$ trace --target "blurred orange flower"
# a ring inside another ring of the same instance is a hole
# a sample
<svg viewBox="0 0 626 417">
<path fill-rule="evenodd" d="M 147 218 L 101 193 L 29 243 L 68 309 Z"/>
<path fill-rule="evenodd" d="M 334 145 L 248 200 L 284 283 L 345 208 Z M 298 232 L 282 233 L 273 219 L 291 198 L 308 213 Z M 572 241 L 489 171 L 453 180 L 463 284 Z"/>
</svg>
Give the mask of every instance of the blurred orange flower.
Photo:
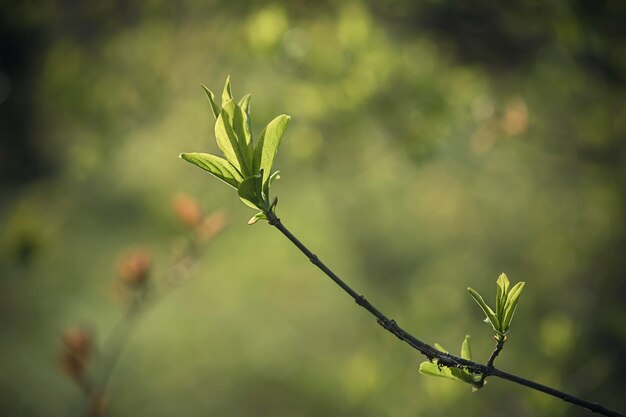
<svg viewBox="0 0 626 417">
<path fill-rule="evenodd" d="M 197 201 L 191 197 L 185 194 L 178 194 L 173 201 L 173 208 L 176 215 L 183 224 L 190 228 L 195 228 L 199 226 L 202 221 L 203 213 Z"/>
<path fill-rule="evenodd" d="M 122 282 L 131 287 L 137 287 L 145 283 L 149 275 L 152 263 L 150 252 L 144 249 L 137 249 L 122 257 L 118 263 L 118 274 L 122 281 Z"/>
<path fill-rule="evenodd" d="M 78 380 L 85 374 L 86 367 L 92 351 L 92 334 L 87 330 L 80 327 L 73 327 L 66 330 L 61 336 L 63 346 L 60 361 L 61 370 L 73 379 Z"/>
</svg>

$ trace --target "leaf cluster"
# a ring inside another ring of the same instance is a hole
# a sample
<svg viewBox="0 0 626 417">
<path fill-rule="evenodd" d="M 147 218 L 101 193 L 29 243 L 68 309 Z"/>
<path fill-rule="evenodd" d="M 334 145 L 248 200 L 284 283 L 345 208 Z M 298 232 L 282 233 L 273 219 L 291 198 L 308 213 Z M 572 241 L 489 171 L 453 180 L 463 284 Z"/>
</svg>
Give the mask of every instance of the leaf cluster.
<svg viewBox="0 0 626 417">
<path fill-rule="evenodd" d="M 517 307 L 518 301 L 525 284 L 525 282 L 519 282 L 512 287 L 506 274 L 502 273 L 497 280 L 496 309 L 492 309 L 478 292 L 470 287 L 467 288 L 470 294 L 484 312 L 486 316 L 485 322 L 491 325 L 496 335 L 496 339 L 500 341 L 504 341 L 510 329 L 511 322 Z"/>
<path fill-rule="evenodd" d="M 270 187 L 273 181 L 280 178 L 279 171 L 272 172 L 273 163 L 279 146 L 290 119 L 287 115 L 279 115 L 267 125 L 255 143 L 251 131 L 250 104 L 251 94 L 246 95 L 237 102 L 233 97 L 229 78 L 228 76 L 221 97 L 221 108 L 217 103 L 214 93 L 203 85 L 210 107 L 215 118 L 215 136 L 218 147 L 223 152 L 224 158 L 212 154 L 195 152 L 179 154 L 181 158 L 203 169 L 230 186 L 236 189 L 241 200 L 250 207 L 261 211 L 248 221 L 251 225 L 260 219 L 266 219 L 269 212 L 274 212 L 278 198 L 270 199 Z"/>
<path fill-rule="evenodd" d="M 459 381 L 471 384 L 475 390 L 481 387 L 479 374 L 474 374 L 466 369 L 462 368 L 449 367 L 440 365 L 435 358 L 434 362 L 426 361 L 420 363 L 419 372 L 424 375 L 442 377 Z M 472 361 L 472 357 L 470 341 L 470 336 L 466 335 L 461 347 L 461 351 L 460 352 L 461 358 Z M 439 344 L 435 343 L 434 345 L 436 349 L 444 353 L 450 353 Z"/>
</svg>

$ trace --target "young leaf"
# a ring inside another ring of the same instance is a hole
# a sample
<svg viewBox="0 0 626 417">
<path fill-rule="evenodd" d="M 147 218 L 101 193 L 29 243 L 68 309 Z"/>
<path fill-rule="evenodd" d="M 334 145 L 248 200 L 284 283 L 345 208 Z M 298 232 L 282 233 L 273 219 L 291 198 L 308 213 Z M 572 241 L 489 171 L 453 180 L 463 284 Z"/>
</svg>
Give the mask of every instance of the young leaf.
<svg viewBox="0 0 626 417">
<path fill-rule="evenodd" d="M 258 220 L 263 219 L 267 219 L 267 216 L 262 212 L 258 212 L 260 213 L 256 213 L 248 222 L 249 225 L 251 225 L 255 224 Z"/>
<path fill-rule="evenodd" d="M 259 172 L 262 168 L 264 171 L 263 183 L 269 178 L 274 160 L 283 135 L 290 120 L 290 116 L 284 115 L 280 115 L 270 122 L 263 131 L 254 150 L 253 165 L 253 172 Z"/>
<path fill-rule="evenodd" d="M 228 75 L 225 84 L 224 89 L 222 95 L 222 108 L 228 100 L 232 100 L 233 98 L 230 82 L 230 75 Z"/>
<path fill-rule="evenodd" d="M 279 180 L 281 178 L 280 175 L 280 171 L 276 170 L 278 171 L 276 171 L 270 175 L 269 180 L 269 184 L 271 185 L 275 180 Z"/>
<path fill-rule="evenodd" d="M 467 288 L 470 294 L 481 308 L 486 315 L 489 320 L 492 327 L 496 332 L 500 332 L 500 324 L 498 319 L 493 311 L 486 303 L 483 298 L 480 294 L 470 287 Z"/>
<path fill-rule="evenodd" d="M 234 100 L 230 100 L 224 105 L 223 110 L 227 117 L 228 121 L 234 132 L 239 149 L 245 159 L 246 169 L 250 171 L 250 175 L 258 173 L 256 172 L 252 173 L 252 165 L 253 151 L 252 138 L 248 114 L 242 110 L 242 109 Z"/>
<path fill-rule="evenodd" d="M 215 135 L 218 146 L 222 151 L 229 162 L 238 169 L 243 176 L 247 176 L 251 175 L 250 169 L 247 156 L 248 155 L 247 144 L 238 142 L 238 138 L 232 125 L 235 112 L 238 107 L 232 100 L 229 100 L 222 109 L 217 119 L 215 126 Z"/>
<path fill-rule="evenodd" d="M 470 335 L 466 335 L 461 348 L 461 358 L 472 361 L 472 356 L 470 342 Z"/>
<path fill-rule="evenodd" d="M 255 175 L 247 178 L 239 185 L 238 190 L 238 194 L 241 200 L 247 205 L 252 208 L 258 209 L 263 211 L 265 209 L 263 199 L 261 193 L 261 175 Z"/>
<path fill-rule="evenodd" d="M 457 379 L 461 381 L 466 383 L 473 384 L 476 382 L 474 379 L 473 375 L 466 370 L 465 369 L 455 368 L 449 368 L 451 375 Z"/>
<path fill-rule="evenodd" d="M 238 104 L 245 113 L 249 115 L 250 113 L 250 104 L 251 94 L 248 94 L 242 97 Z"/>
<path fill-rule="evenodd" d="M 508 293 L 509 289 L 509 285 L 510 283 L 506 274 L 502 273 L 497 280 L 497 285 L 496 308 L 496 314 L 501 322 L 504 315 L 504 307 Z"/>
<path fill-rule="evenodd" d="M 243 181 L 243 178 L 234 166 L 226 160 L 211 154 L 201 153 L 182 153 L 179 157 L 205 170 L 234 188 L 238 188 L 239 184 Z"/>
<path fill-rule="evenodd" d="M 518 301 L 525 284 L 525 282 L 519 282 L 512 288 L 508 295 L 504 310 L 503 329 L 504 331 L 508 331 L 514 314 L 517 307 Z"/>
<path fill-rule="evenodd" d="M 420 364 L 419 371 L 422 375 L 441 377 L 459 381 L 468 383 L 473 384 L 476 382 L 472 374 L 467 371 L 463 369 L 455 368 L 450 368 L 442 366 L 441 367 L 436 363 L 425 361 Z"/>
<path fill-rule="evenodd" d="M 450 370 L 447 368 L 441 368 L 435 363 L 425 361 L 420 364 L 419 371 L 421 374 L 430 376 L 445 377 L 451 378 L 451 375 L 447 375 L 446 370 Z"/>
<path fill-rule="evenodd" d="M 215 97 L 212 91 L 208 89 L 205 85 L 202 85 L 202 86 L 209 101 L 214 116 L 216 120 L 221 110 L 215 101 Z"/>
<path fill-rule="evenodd" d="M 251 126 L 250 115 L 250 104 L 251 94 L 247 94 L 242 98 L 238 104 L 242 112 L 243 124 L 244 135 L 249 150 L 248 150 L 250 161 L 250 166 L 252 166 L 252 161 L 254 150 L 252 140 Z"/>
<path fill-rule="evenodd" d="M 434 345 L 435 348 L 440 351 L 444 353 L 450 353 L 438 343 L 435 342 Z"/>
</svg>

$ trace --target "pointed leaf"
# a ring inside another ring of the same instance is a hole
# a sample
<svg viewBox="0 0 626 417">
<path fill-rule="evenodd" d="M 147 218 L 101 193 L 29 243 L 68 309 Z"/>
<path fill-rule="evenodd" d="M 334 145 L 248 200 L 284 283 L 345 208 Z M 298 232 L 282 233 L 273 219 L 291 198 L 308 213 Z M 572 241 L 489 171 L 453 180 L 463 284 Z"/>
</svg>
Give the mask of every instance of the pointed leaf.
<svg viewBox="0 0 626 417">
<path fill-rule="evenodd" d="M 240 101 L 238 105 L 241 109 L 243 122 L 243 131 L 246 143 L 248 147 L 248 155 L 250 159 L 250 165 L 252 168 L 252 161 L 254 150 L 252 140 L 251 126 L 250 111 L 250 104 L 251 94 L 246 94 Z"/>
<path fill-rule="evenodd" d="M 258 212 L 260 213 L 256 213 L 248 222 L 249 225 L 253 225 L 254 224 L 259 220 L 263 219 L 267 219 L 266 215 L 262 212 Z"/>
<path fill-rule="evenodd" d="M 470 294 L 481 308 L 486 315 L 490 322 L 492 327 L 496 332 L 500 332 L 500 324 L 495 314 L 492 309 L 488 306 L 481 295 L 472 288 L 468 287 L 468 290 Z"/>
<path fill-rule="evenodd" d="M 233 98 L 230 82 L 230 75 L 228 75 L 225 84 L 222 95 L 222 108 L 228 100 L 232 100 Z"/>
<path fill-rule="evenodd" d="M 472 358 L 471 348 L 470 341 L 470 335 L 466 335 L 461 348 L 461 358 L 472 361 Z"/>
<path fill-rule="evenodd" d="M 248 95 L 243 96 L 241 100 L 239 101 L 239 105 L 245 113 L 249 115 L 250 113 L 250 104 L 251 94 L 246 94 Z"/>
<path fill-rule="evenodd" d="M 218 146 L 222 151 L 229 162 L 235 166 L 244 177 L 251 175 L 250 168 L 250 160 L 248 156 L 250 152 L 245 141 L 240 142 L 233 125 L 239 123 L 239 128 L 242 126 L 241 109 L 235 104 L 233 100 L 229 100 L 222 109 L 217 119 L 215 126 L 215 135 Z M 240 128 L 239 134 L 243 135 Z"/>
<path fill-rule="evenodd" d="M 262 185 L 260 175 L 254 175 L 256 176 L 251 176 L 243 180 L 243 182 L 239 185 L 238 190 L 238 194 L 240 198 L 244 203 L 250 207 L 255 209 L 264 210 L 263 203 L 262 193 L 261 189 Z"/>
<path fill-rule="evenodd" d="M 205 85 L 202 85 L 202 86 L 209 101 L 214 116 L 216 120 L 221 110 L 215 101 L 215 97 L 212 91 L 208 89 Z"/>
<path fill-rule="evenodd" d="M 444 353 L 450 353 L 438 343 L 435 342 L 434 345 L 435 348 L 440 351 Z"/>
<path fill-rule="evenodd" d="M 525 285 L 525 282 L 519 282 L 512 288 L 508 295 L 504 310 L 505 310 L 503 322 L 503 330 L 506 332 L 509 328 L 516 309 L 522 291 Z"/>
<path fill-rule="evenodd" d="M 234 188 L 238 188 L 239 184 L 243 181 L 243 178 L 234 166 L 224 159 L 211 154 L 201 153 L 182 153 L 179 157 L 205 170 Z"/>
<path fill-rule="evenodd" d="M 233 130 L 239 150 L 245 161 L 245 167 L 246 173 L 243 175 L 251 175 L 259 172 L 252 172 L 252 168 L 253 148 L 249 120 L 248 116 L 234 100 L 229 100 L 224 106 L 222 110 L 224 111 L 226 120 Z"/>
<path fill-rule="evenodd" d="M 264 183 L 269 177 L 275 157 L 283 135 L 290 120 L 290 116 L 284 115 L 280 115 L 270 122 L 263 131 L 254 150 L 253 167 L 253 172 L 259 172 L 261 168 L 265 171 L 263 181 Z"/>
<path fill-rule="evenodd" d="M 504 304 L 505 304 L 509 289 L 509 282 L 508 278 L 506 274 L 502 273 L 497 280 L 497 285 L 496 308 L 496 314 L 501 322 L 504 315 Z"/>
<path fill-rule="evenodd" d="M 276 171 L 270 175 L 269 180 L 269 184 L 271 185 L 275 180 L 279 180 L 281 178 L 280 175 L 280 171 L 276 170 L 278 171 Z"/>
</svg>

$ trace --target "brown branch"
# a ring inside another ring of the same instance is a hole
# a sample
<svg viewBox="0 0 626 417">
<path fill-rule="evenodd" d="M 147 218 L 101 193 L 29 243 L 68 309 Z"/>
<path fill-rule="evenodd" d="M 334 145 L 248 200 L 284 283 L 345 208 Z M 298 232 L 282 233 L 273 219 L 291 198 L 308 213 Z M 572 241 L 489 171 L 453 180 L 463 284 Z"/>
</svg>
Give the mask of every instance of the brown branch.
<svg viewBox="0 0 626 417">
<path fill-rule="evenodd" d="M 364 296 L 359 294 L 341 279 L 287 229 L 276 215 L 269 210 L 266 214 L 269 224 L 275 227 L 286 237 L 316 266 L 321 270 L 357 303 L 375 317 L 382 327 L 427 357 L 431 361 L 436 359 L 438 365 L 453 368 L 464 368 L 475 374 L 482 374 L 483 380 L 488 376 L 493 376 L 513 382 L 561 399 L 565 401 L 603 415 L 611 417 L 626 417 L 625 415 L 609 409 L 601 405 L 515 375 L 493 368 L 493 362 L 501 349 L 496 348 L 490 357 L 490 362 L 486 365 L 471 361 L 446 353 L 441 352 L 432 346 L 418 339 L 402 328 L 394 320 L 389 318 L 369 302 Z"/>
</svg>

